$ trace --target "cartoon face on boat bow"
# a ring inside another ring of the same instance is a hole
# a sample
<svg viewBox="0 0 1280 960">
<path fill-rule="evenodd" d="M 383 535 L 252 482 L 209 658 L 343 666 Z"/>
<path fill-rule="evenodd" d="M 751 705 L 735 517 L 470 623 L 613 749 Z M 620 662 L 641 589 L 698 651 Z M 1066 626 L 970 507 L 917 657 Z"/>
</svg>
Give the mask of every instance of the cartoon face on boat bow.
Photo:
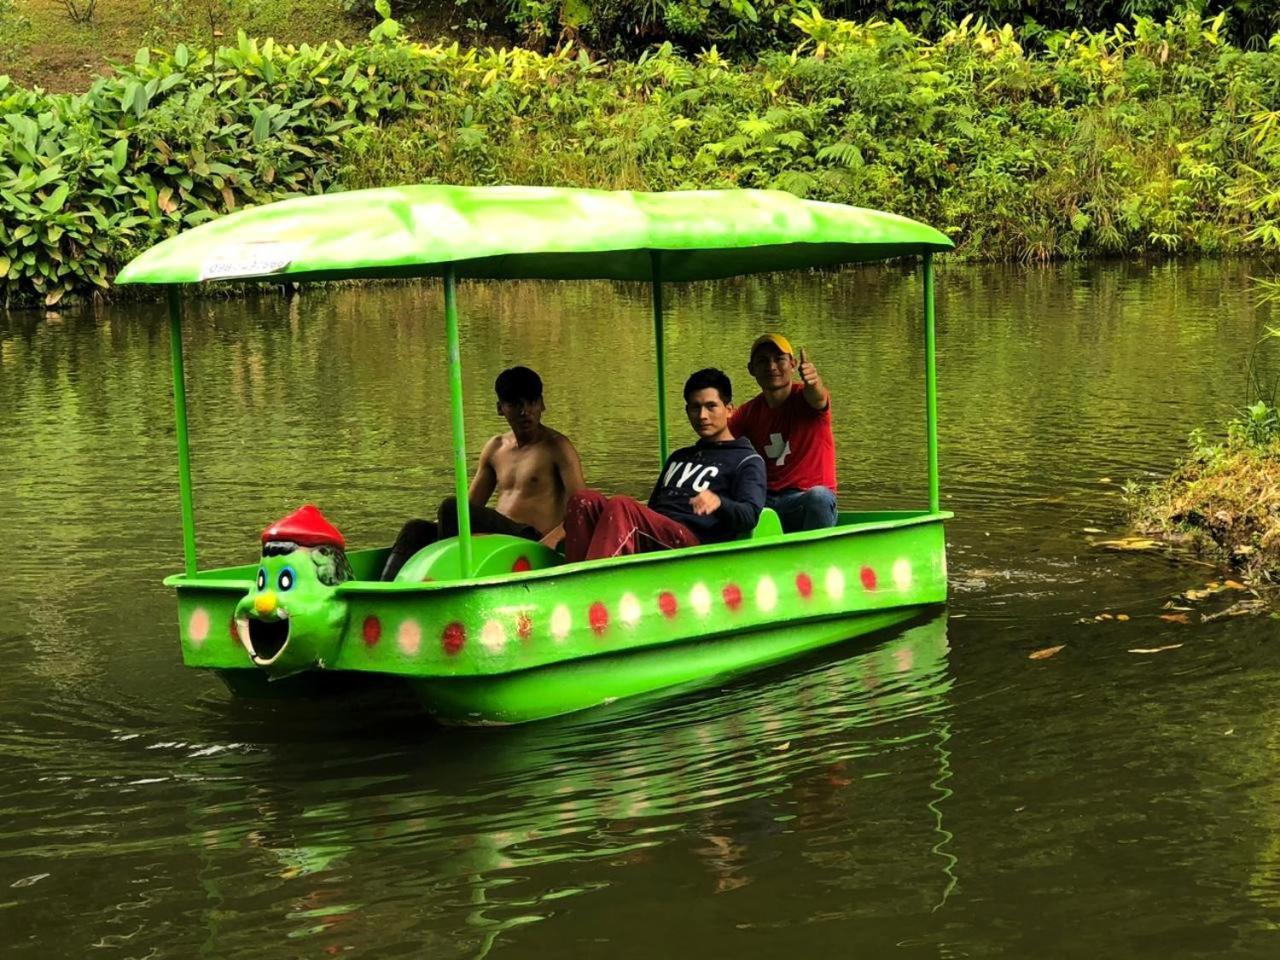
<svg viewBox="0 0 1280 960">
<path fill-rule="evenodd" d="M 327 522 L 316 508 L 309 505 L 267 528 L 263 535 L 263 555 L 251 590 L 237 605 L 234 615 L 239 638 L 254 663 L 276 679 L 304 670 L 323 667 L 335 659 L 347 615 L 346 604 L 336 597 L 336 585 L 353 578 L 340 533 Z"/>
</svg>

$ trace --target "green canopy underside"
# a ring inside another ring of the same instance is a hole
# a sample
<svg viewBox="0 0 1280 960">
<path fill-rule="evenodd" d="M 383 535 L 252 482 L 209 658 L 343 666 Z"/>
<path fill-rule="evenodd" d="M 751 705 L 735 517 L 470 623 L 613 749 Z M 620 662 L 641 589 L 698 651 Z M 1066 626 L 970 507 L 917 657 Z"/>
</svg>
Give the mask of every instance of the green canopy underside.
<svg viewBox="0 0 1280 960">
<path fill-rule="evenodd" d="M 452 263 L 458 277 L 489 279 L 592 279 L 649 280 L 653 275 L 652 251 L 658 251 L 663 281 L 691 281 L 762 272 L 878 260 L 952 249 L 951 240 L 927 225 L 890 213 L 800 199 L 785 192 L 750 190 L 690 191 L 656 193 L 532 187 L 469 187 L 420 185 L 346 192 L 288 200 L 249 209 L 194 228 L 161 243 L 134 259 L 115 279 L 120 284 L 170 284 L 220 280 L 277 279 L 305 280 L 439 276 Z"/>
</svg>

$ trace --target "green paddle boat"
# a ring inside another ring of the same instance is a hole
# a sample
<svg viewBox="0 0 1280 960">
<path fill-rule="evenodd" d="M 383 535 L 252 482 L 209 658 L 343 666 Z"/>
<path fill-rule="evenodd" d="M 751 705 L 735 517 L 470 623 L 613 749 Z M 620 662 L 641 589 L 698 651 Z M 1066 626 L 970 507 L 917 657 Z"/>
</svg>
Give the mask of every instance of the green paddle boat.
<svg viewBox="0 0 1280 960">
<path fill-rule="evenodd" d="M 291 199 L 235 213 L 160 243 L 125 266 L 118 284 L 167 284 L 186 569 L 164 581 L 177 589 L 183 662 L 216 671 L 236 694 L 305 697 L 335 675 L 358 685 L 393 678 L 410 688 L 430 714 L 449 724 L 513 724 L 564 714 L 639 693 L 715 681 L 909 620 L 946 599 L 947 573 L 938 474 L 932 254 L 953 247 L 943 233 L 889 213 L 803 200 L 782 192 L 749 190 L 648 193 L 552 188 L 418 185 Z M 501 535 L 471 536 L 456 293 L 458 279 L 611 279 L 649 283 L 653 293 L 659 467 L 667 456 L 662 284 L 916 256 L 923 264 L 924 403 L 928 452 L 928 509 L 841 513 L 834 528 L 786 534 L 767 509 L 753 534 L 730 543 L 576 563 L 537 543 Z M 409 560 L 393 582 L 377 581 L 388 547 L 348 551 L 342 535 L 310 504 L 266 529 L 259 562 L 231 568 L 198 570 L 181 336 L 183 283 L 440 277 L 443 288 L 459 536 L 431 544 Z"/>
</svg>

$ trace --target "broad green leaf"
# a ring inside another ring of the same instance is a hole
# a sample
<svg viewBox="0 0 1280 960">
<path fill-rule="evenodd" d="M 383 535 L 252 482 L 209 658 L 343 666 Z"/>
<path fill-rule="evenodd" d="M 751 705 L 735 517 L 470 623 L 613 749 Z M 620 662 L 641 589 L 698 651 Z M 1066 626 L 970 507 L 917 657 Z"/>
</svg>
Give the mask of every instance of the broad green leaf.
<svg viewBox="0 0 1280 960">
<path fill-rule="evenodd" d="M 40 209 L 47 213 L 54 213 L 61 209 L 66 200 L 69 193 L 69 185 L 64 183 L 55 188 L 54 192 L 40 204 Z"/>
</svg>

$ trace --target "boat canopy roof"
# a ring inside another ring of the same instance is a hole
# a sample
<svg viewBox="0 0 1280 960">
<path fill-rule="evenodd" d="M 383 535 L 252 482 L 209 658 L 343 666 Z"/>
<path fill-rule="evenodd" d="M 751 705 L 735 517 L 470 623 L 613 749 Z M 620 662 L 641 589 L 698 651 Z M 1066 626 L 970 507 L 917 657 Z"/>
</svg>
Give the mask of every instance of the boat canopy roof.
<svg viewBox="0 0 1280 960">
<path fill-rule="evenodd" d="M 802 199 L 781 191 L 751 190 L 641 192 L 519 186 L 481 187 L 417 185 L 336 193 L 285 200 L 241 211 L 196 227 L 156 245 L 130 262 L 115 280 L 121 284 L 171 284 L 233 279 L 306 280 L 440 276 L 450 264 L 459 278 L 654 280 L 653 252 L 659 252 L 662 281 L 691 281 L 770 271 L 872 261 L 951 249 L 954 245 L 944 234 L 922 223 L 890 213 Z"/>
</svg>

